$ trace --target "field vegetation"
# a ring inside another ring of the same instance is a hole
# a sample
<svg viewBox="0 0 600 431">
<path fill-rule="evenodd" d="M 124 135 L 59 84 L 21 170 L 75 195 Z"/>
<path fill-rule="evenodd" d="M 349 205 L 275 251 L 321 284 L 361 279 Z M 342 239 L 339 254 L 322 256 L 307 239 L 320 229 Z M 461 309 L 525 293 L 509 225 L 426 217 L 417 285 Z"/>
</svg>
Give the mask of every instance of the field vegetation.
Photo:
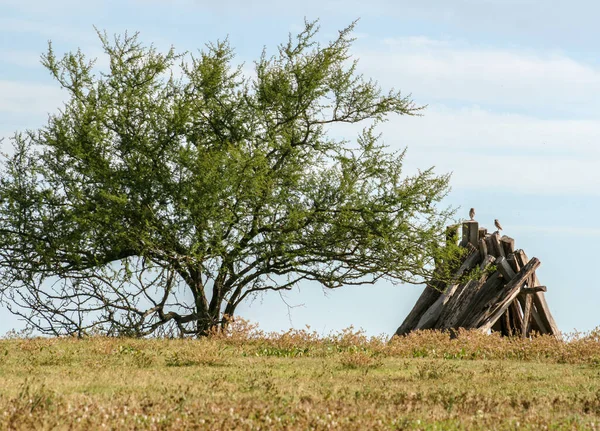
<svg viewBox="0 0 600 431">
<path fill-rule="evenodd" d="M 466 331 L 451 340 L 447 334 L 425 331 L 389 341 L 382 338 L 370 338 L 352 329 L 324 337 L 308 329 L 267 335 L 245 321 L 239 321 L 223 332 L 201 339 L 141 339 L 98 337 L 82 338 L 26 338 L 14 336 L 0 340 L 0 429 L 241 429 L 245 430 L 288 429 L 388 430 L 407 429 L 600 429 L 600 329 L 586 334 L 573 334 L 560 341 L 545 336 L 528 339 L 512 339 Z"/>
</svg>

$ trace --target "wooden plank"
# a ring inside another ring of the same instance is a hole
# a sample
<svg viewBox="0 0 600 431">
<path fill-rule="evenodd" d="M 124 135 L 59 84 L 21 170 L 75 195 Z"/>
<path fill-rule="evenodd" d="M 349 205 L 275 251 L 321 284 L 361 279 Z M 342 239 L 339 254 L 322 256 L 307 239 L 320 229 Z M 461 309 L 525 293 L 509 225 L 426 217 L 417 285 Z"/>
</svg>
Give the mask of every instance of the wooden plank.
<svg viewBox="0 0 600 431">
<path fill-rule="evenodd" d="M 477 319 L 482 310 L 485 306 L 488 298 L 495 295 L 497 291 L 502 285 L 504 280 L 498 271 L 490 275 L 484 285 L 479 288 L 470 301 L 466 301 L 462 312 L 455 323 L 455 327 L 462 327 L 468 329 L 473 329 L 472 322 Z"/>
<path fill-rule="evenodd" d="M 487 234 L 487 228 L 479 228 L 478 235 L 478 240 L 484 239 Z"/>
<path fill-rule="evenodd" d="M 439 317 L 443 307 L 445 298 L 443 293 L 436 301 L 421 317 L 419 321 L 414 329 L 417 330 L 429 329 L 433 328 Z"/>
<path fill-rule="evenodd" d="M 479 231 L 479 226 L 478 222 L 472 221 L 470 221 L 469 236 L 469 243 L 473 245 L 473 246 L 477 248 L 478 247 Z"/>
<path fill-rule="evenodd" d="M 532 258 L 511 281 L 510 281 L 493 297 L 488 301 L 487 306 L 473 323 L 473 326 L 486 333 L 509 307 L 519 294 L 522 287 L 541 263 L 537 258 Z"/>
<path fill-rule="evenodd" d="M 468 292 L 472 290 L 477 283 L 477 280 L 470 280 L 459 285 L 455 292 L 448 300 L 441 311 L 438 319 L 433 327 L 436 329 L 449 329 L 453 327 L 449 322 L 455 315 L 458 309 L 463 302 L 463 296 Z"/>
<path fill-rule="evenodd" d="M 480 240 L 479 238 L 479 251 L 482 259 L 484 259 L 486 258 L 488 254 L 487 247 L 486 243 L 485 238 L 481 238 Z"/>
<path fill-rule="evenodd" d="M 494 256 L 495 257 L 499 257 L 495 252 L 495 248 L 492 242 L 492 237 L 491 235 L 487 235 L 484 239 L 486 244 L 487 252 L 489 254 Z"/>
<path fill-rule="evenodd" d="M 460 285 L 449 300 L 445 304 L 435 325 L 434 328 L 439 329 L 447 329 L 456 328 L 457 323 L 461 315 L 482 286 L 487 282 L 489 275 L 486 271 L 495 261 L 494 256 L 487 256 L 482 263 L 481 268 L 485 271 L 478 280 L 471 280 Z"/>
<path fill-rule="evenodd" d="M 491 240 L 490 241 L 493 250 L 494 251 L 490 253 L 497 257 L 506 257 L 506 255 L 504 251 L 504 249 L 500 241 L 500 235 L 497 231 L 490 235 Z"/>
<path fill-rule="evenodd" d="M 543 292 L 538 292 L 533 295 L 533 303 L 538 314 L 547 333 L 556 337 L 560 338 L 560 332 L 550 311 Z M 518 250 L 514 253 L 517 260 L 521 266 L 529 262 L 528 258 L 523 250 Z M 542 285 L 534 272 L 533 277 L 532 285 L 537 286 Z"/>
<path fill-rule="evenodd" d="M 534 304 L 531 308 L 531 314 L 532 318 L 530 324 L 530 332 L 535 331 L 540 334 L 547 334 L 550 332 L 546 328 L 541 317 L 536 308 Z M 530 295 L 520 294 L 517 298 L 521 305 L 522 309 L 525 309 L 527 296 L 532 296 Z"/>
<path fill-rule="evenodd" d="M 466 246 L 467 244 L 471 244 L 476 248 L 478 244 L 478 236 L 479 226 L 478 222 L 473 220 L 469 220 L 462 223 L 462 240 L 461 245 Z"/>
<path fill-rule="evenodd" d="M 502 257 L 498 257 L 496 260 L 496 265 L 498 270 L 506 281 L 507 282 L 514 278 L 516 274 L 508 262 L 506 258 Z"/>
<path fill-rule="evenodd" d="M 439 284 L 433 284 L 434 287 L 426 286 L 419 298 L 403 322 L 394 334 L 397 335 L 405 335 L 415 329 L 422 316 L 437 300 L 442 294 L 441 289 L 443 288 L 443 284 L 439 291 L 435 288 L 441 285 Z"/>
<path fill-rule="evenodd" d="M 434 328 L 445 306 L 454 295 L 460 286 L 459 281 L 463 274 L 476 266 L 479 262 L 479 252 L 469 244 L 470 253 L 454 275 L 445 292 L 438 298 L 420 318 L 415 328 L 419 330 Z"/>
<path fill-rule="evenodd" d="M 504 235 L 500 240 L 503 249 L 506 257 L 507 256 L 508 256 L 514 252 L 514 246 L 515 242 L 514 239 Z"/>
<path fill-rule="evenodd" d="M 506 259 L 514 272 L 516 273 L 519 271 L 520 267 L 518 264 L 515 256 L 514 253 L 513 253 L 506 256 Z"/>
<path fill-rule="evenodd" d="M 530 323 L 530 332 L 535 331 L 541 335 L 549 333 L 549 329 L 545 326 L 543 321 L 534 304 L 531 310 L 532 319 Z M 517 272 L 520 270 L 521 266 L 517 258 L 514 253 L 507 257 L 507 261 L 510 263 L 512 268 Z M 526 295 L 521 294 L 517 297 L 523 309 L 525 308 Z"/>
<path fill-rule="evenodd" d="M 531 311 L 533 303 L 533 299 L 532 295 L 527 295 L 525 302 L 524 311 L 521 334 L 524 339 L 529 336 L 531 324 Z"/>
<path fill-rule="evenodd" d="M 438 280 L 434 280 L 429 286 L 425 288 L 411 311 L 397 330 L 394 335 L 405 335 L 417 328 L 422 318 L 443 294 L 443 290 L 453 286 L 466 270 L 471 268 L 479 262 L 479 252 L 471 246 L 468 246 L 469 253 L 456 272 L 451 282 L 447 284 Z M 435 317 L 437 307 L 431 311 Z"/>
<path fill-rule="evenodd" d="M 470 270 L 476 266 L 481 260 L 479 250 L 470 244 L 468 245 L 469 253 L 465 259 L 453 276 L 452 280 L 447 284 L 450 286 L 457 284 L 459 279 L 463 276 L 464 273 Z"/>
<path fill-rule="evenodd" d="M 510 305 L 507 311 L 509 311 L 511 319 L 511 327 L 513 335 L 517 335 L 521 334 L 523 325 L 523 321 L 524 317 L 519 303 L 517 299 L 514 299 Z"/>
<path fill-rule="evenodd" d="M 547 292 L 547 287 L 545 286 L 534 286 L 532 287 L 523 287 L 521 293 L 526 294 L 530 294 L 540 292 Z"/>
</svg>

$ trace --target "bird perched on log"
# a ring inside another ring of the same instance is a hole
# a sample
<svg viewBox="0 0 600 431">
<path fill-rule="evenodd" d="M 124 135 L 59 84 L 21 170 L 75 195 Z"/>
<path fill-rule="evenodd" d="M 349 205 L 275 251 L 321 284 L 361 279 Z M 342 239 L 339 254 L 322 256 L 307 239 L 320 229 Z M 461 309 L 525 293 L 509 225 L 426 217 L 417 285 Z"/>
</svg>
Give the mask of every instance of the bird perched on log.
<svg viewBox="0 0 600 431">
<path fill-rule="evenodd" d="M 471 208 L 469 212 L 469 216 L 471 220 L 474 220 L 475 213 L 475 209 L 473 208 Z"/>
<path fill-rule="evenodd" d="M 499 222 L 498 219 L 495 219 L 494 222 L 495 227 L 499 230 L 498 231 L 502 230 L 502 227 Z"/>
</svg>

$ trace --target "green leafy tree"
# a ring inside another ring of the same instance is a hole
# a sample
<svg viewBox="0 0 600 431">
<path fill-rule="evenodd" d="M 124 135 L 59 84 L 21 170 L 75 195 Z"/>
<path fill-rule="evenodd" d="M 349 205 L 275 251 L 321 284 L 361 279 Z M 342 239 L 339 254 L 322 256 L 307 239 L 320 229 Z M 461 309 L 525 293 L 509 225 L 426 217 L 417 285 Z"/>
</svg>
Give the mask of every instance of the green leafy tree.
<svg viewBox="0 0 600 431">
<path fill-rule="evenodd" d="M 383 277 L 397 282 L 420 283 L 430 277 L 450 212 L 438 205 L 448 190 L 448 175 L 437 176 L 430 168 L 410 177 L 402 174 L 404 152 L 392 153 L 381 143 L 374 127 L 390 114 L 416 115 L 420 108 L 398 91 L 382 92 L 377 83 L 360 75 L 350 54 L 352 25 L 340 32 L 336 39 L 324 45 L 317 43 L 317 23 L 307 22 L 304 30 L 280 46 L 274 57 L 263 53 L 250 77 L 233 64 L 234 54 L 227 42 L 215 42 L 195 56 L 143 46 L 136 34 L 113 37 L 98 33 L 110 64 L 110 71 L 98 72 L 80 51 L 57 58 L 51 44 L 42 62 L 70 97 L 41 129 L 14 134 L 12 154 L 4 156 L 0 184 L 0 276 L 4 302 L 34 328 L 45 333 L 83 335 L 91 331 L 139 336 L 151 334 L 203 335 L 234 314 L 239 303 L 262 291 L 291 289 L 304 280 L 317 281 L 327 288 L 375 282 Z M 334 139 L 332 126 L 365 123 L 355 140 Z"/>
</svg>

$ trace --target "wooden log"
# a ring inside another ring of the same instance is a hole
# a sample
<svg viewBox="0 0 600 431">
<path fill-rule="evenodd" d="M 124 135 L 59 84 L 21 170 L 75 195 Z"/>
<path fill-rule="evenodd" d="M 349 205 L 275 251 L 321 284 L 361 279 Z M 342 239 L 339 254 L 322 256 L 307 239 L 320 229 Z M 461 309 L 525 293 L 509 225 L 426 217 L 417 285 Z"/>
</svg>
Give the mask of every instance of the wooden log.
<svg viewBox="0 0 600 431">
<path fill-rule="evenodd" d="M 473 245 L 469 244 L 467 248 L 469 251 L 465 259 L 461 265 L 458 269 L 454 274 L 452 279 L 447 285 L 451 287 L 456 284 L 457 284 L 458 280 L 462 277 L 464 273 L 472 269 L 481 261 L 481 257 L 479 251 Z"/>
<path fill-rule="evenodd" d="M 419 321 L 414 329 L 419 330 L 429 329 L 433 328 L 437 321 L 443 308 L 445 297 L 443 293 L 436 301 L 421 317 Z"/>
<path fill-rule="evenodd" d="M 499 257 L 495 252 L 495 248 L 492 242 L 492 237 L 491 235 L 487 235 L 484 239 L 486 244 L 487 252 L 489 254 L 494 256 L 495 257 Z"/>
<path fill-rule="evenodd" d="M 514 299 L 507 310 L 510 314 L 511 322 L 511 327 L 513 335 L 520 335 L 522 331 L 524 317 L 519 303 L 517 299 Z"/>
<path fill-rule="evenodd" d="M 478 236 L 478 240 L 484 239 L 487 234 L 487 228 L 479 228 Z"/>
<path fill-rule="evenodd" d="M 514 246 L 515 242 L 514 239 L 504 235 L 500 240 L 503 249 L 505 254 L 505 256 L 509 256 L 510 254 L 514 253 Z"/>
<path fill-rule="evenodd" d="M 454 275 L 446 290 L 429 308 L 420 318 L 415 328 L 419 330 L 434 328 L 440 316 L 442 311 L 449 300 L 454 296 L 460 285 L 459 280 L 462 275 L 474 267 L 479 263 L 479 252 L 469 244 L 470 253 Z"/>
<path fill-rule="evenodd" d="M 498 288 L 504 284 L 504 279 L 497 270 L 496 272 L 497 276 L 494 285 L 494 278 L 491 276 L 487 283 L 488 287 L 484 286 L 480 291 L 463 317 L 460 325 L 468 329 L 476 328 L 488 331 L 508 308 L 511 303 L 518 295 L 522 286 L 530 275 L 540 265 L 539 260 L 534 258 L 510 281 L 502 288 Z"/>
<path fill-rule="evenodd" d="M 494 256 L 487 256 L 482 263 L 481 268 L 485 271 L 478 280 L 471 280 L 460 285 L 450 299 L 446 303 L 441 312 L 438 321 L 434 327 L 437 329 L 447 329 L 456 328 L 460 317 L 476 295 L 483 285 L 487 282 L 489 275 L 486 271 L 495 261 Z"/>
<path fill-rule="evenodd" d="M 502 286 L 504 280 L 498 271 L 496 271 L 490 275 L 484 285 L 479 288 L 470 301 L 465 301 L 462 312 L 455 323 L 455 327 L 462 327 L 468 329 L 473 329 L 472 322 L 477 319 L 479 314 L 486 304 L 487 298 L 496 294 L 497 290 Z"/>
<path fill-rule="evenodd" d="M 514 253 L 513 253 L 506 256 L 506 259 L 514 272 L 516 273 L 519 271 L 520 267 L 518 264 L 515 256 Z"/>
<path fill-rule="evenodd" d="M 506 257 L 506 255 L 504 251 L 504 249 L 500 241 L 500 233 L 496 232 L 489 236 L 491 238 L 490 242 L 492 246 L 493 250 L 492 254 L 497 257 Z"/>
<path fill-rule="evenodd" d="M 527 295 L 524 308 L 523 315 L 522 329 L 521 334 L 523 338 L 529 337 L 530 332 L 531 322 L 532 318 L 531 313 L 533 303 L 533 299 L 532 295 Z"/>
<path fill-rule="evenodd" d="M 435 288 L 441 285 L 433 283 L 432 286 L 426 286 L 419 298 L 403 322 L 394 334 L 397 335 L 405 335 L 415 329 L 422 316 L 437 300 L 442 294 L 443 285 L 439 289 Z"/>
<path fill-rule="evenodd" d="M 478 243 L 478 236 L 479 226 L 478 222 L 473 220 L 469 220 L 462 223 L 462 239 L 461 246 L 467 246 L 465 245 L 470 244 L 477 248 Z"/>
<path fill-rule="evenodd" d="M 488 254 L 487 247 L 486 243 L 485 238 L 481 238 L 480 240 L 479 238 L 479 251 L 482 259 L 484 259 L 486 258 Z"/>
<path fill-rule="evenodd" d="M 488 270 L 494 263 L 495 265 L 496 258 L 490 255 L 484 257 L 480 265 L 480 269 L 483 270 Z"/>
<path fill-rule="evenodd" d="M 531 287 L 527 286 L 523 287 L 523 288 L 521 293 L 526 294 L 531 294 L 541 292 L 547 292 L 547 287 L 545 286 L 533 286 Z"/>
<path fill-rule="evenodd" d="M 438 317 L 441 310 L 437 311 L 437 307 L 433 309 L 428 318 L 422 322 L 421 320 L 425 314 L 436 302 L 448 288 L 447 286 L 452 287 L 465 271 L 471 268 L 479 262 L 479 252 L 472 246 L 468 246 L 469 253 L 466 256 L 460 267 L 459 267 L 450 283 L 446 283 L 435 279 L 430 285 L 425 288 L 411 311 L 397 330 L 394 335 L 405 335 L 418 328 L 419 322 L 425 325 L 425 322 L 430 320 L 432 313 L 434 317 L 437 312 Z"/>
<path fill-rule="evenodd" d="M 544 324 L 542 319 L 534 304 L 531 309 L 532 319 L 530 323 L 530 332 L 535 331 L 540 334 L 548 334 L 549 330 Z M 507 261 L 510 263 L 512 268 L 517 272 L 520 270 L 521 266 L 519 262 L 514 253 L 507 257 Z M 525 309 L 526 295 L 521 293 L 517 298 L 520 303 L 522 308 Z"/>
<path fill-rule="evenodd" d="M 532 258 L 511 281 L 491 298 L 486 305 L 485 309 L 481 311 L 477 319 L 473 321 L 473 326 L 486 333 L 509 307 L 513 301 L 517 298 L 523 285 L 540 264 L 540 261 L 536 258 Z"/>
<path fill-rule="evenodd" d="M 531 287 L 523 287 L 521 291 L 521 293 L 526 294 L 530 294 L 540 292 L 547 292 L 547 287 L 545 286 L 535 286 Z"/>
<path fill-rule="evenodd" d="M 550 311 L 543 292 L 538 292 L 533 295 L 533 303 L 548 334 L 560 338 L 560 332 Z M 528 258 L 523 250 L 517 250 L 515 253 L 518 263 L 522 266 L 529 262 Z M 537 286 L 542 285 L 534 272 L 532 286 Z"/>
<path fill-rule="evenodd" d="M 516 274 L 508 262 L 506 258 L 502 257 L 498 257 L 496 260 L 497 271 L 498 270 L 505 280 L 507 282 L 514 278 Z"/>
</svg>

